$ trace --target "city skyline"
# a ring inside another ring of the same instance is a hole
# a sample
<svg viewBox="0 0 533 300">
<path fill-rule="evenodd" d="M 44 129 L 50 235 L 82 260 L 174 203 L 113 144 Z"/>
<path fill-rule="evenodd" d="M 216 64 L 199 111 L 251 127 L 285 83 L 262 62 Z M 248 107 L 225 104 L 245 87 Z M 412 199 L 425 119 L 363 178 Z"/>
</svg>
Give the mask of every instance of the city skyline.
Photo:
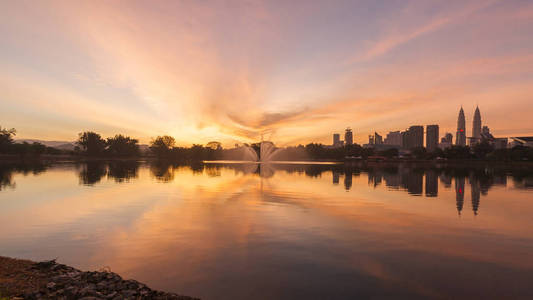
<svg viewBox="0 0 533 300">
<path fill-rule="evenodd" d="M 107 136 L 119 133 L 137 137 L 144 144 L 157 135 L 173 135 L 179 145 L 204 144 L 217 139 L 227 146 L 239 142 L 258 141 L 262 135 L 282 146 L 311 142 L 330 143 L 332 131 L 349 126 L 355 130 L 354 141 L 362 145 L 370 134 L 406 128 L 412 124 L 439 124 L 441 132 L 456 132 L 456 108 L 462 104 L 468 117 L 479 104 L 495 136 L 533 136 L 530 116 L 533 112 L 530 100 L 533 82 L 529 72 L 533 67 L 532 42 L 533 4 L 521 1 L 471 1 L 441 4 L 422 1 L 362 2 L 339 1 L 333 6 L 317 1 L 297 3 L 250 1 L 183 2 L 112 2 L 104 4 L 89 2 L 41 2 L 11 1 L 1 3 L 0 31 L 3 37 L 3 46 L 0 50 L 1 126 L 18 128 L 17 138 L 74 141 L 80 131 L 92 130 Z M 472 120 L 467 118 L 468 132 Z"/>
</svg>

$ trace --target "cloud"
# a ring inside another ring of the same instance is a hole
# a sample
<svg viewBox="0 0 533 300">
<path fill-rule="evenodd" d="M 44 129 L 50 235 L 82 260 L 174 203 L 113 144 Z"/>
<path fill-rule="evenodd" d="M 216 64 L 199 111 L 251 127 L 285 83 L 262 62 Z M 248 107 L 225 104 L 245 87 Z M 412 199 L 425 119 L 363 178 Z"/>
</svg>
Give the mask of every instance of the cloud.
<svg viewBox="0 0 533 300">
<path fill-rule="evenodd" d="M 348 64 L 356 63 L 371 60 L 388 53 L 395 48 L 422 36 L 436 31 L 446 26 L 459 21 L 472 14 L 493 4 L 496 0 L 491 1 L 477 2 L 469 2 L 464 6 L 450 12 L 446 12 L 433 16 L 425 17 L 423 21 L 419 21 L 416 25 L 403 28 L 404 24 L 393 23 L 391 27 L 383 30 L 389 33 L 383 34 L 376 40 L 361 54 L 354 56 L 347 61 Z M 408 7 L 403 12 L 403 15 L 398 18 L 407 18 L 418 19 L 425 14 L 421 10 L 425 4 L 419 6 L 420 2 L 412 2 L 407 5 Z M 404 23 L 411 23 L 406 21 Z"/>
</svg>

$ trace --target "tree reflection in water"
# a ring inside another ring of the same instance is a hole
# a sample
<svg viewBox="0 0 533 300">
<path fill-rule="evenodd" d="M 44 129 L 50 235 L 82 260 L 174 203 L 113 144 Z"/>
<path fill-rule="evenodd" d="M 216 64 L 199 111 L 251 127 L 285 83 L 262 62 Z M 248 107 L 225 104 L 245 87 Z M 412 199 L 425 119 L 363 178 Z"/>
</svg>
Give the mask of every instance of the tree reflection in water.
<svg viewBox="0 0 533 300">
<path fill-rule="evenodd" d="M 503 167 L 481 166 L 477 167 L 423 166 L 408 164 L 379 164 L 363 163 L 355 165 L 331 164 L 305 164 L 211 163 L 181 164 L 159 161 L 144 163 L 136 161 L 93 161 L 73 164 L 78 171 L 79 184 L 92 186 L 101 182 L 105 176 L 117 183 L 124 183 L 139 177 L 139 167 L 147 165 L 153 178 L 157 181 L 165 183 L 172 182 L 175 178 L 175 173 L 182 169 L 188 169 L 195 175 L 205 175 L 209 177 L 219 177 L 223 169 L 233 169 L 236 176 L 258 176 L 265 179 L 271 178 L 278 172 L 303 174 L 309 177 L 316 178 L 331 173 L 333 185 L 339 185 L 343 180 L 343 187 L 347 192 L 352 189 L 354 176 L 367 175 L 369 186 L 376 188 L 384 184 L 389 190 L 403 191 L 416 196 L 437 197 L 439 193 L 439 182 L 446 189 L 452 188 L 452 181 L 455 189 L 457 211 L 460 216 L 464 207 L 465 186 L 468 181 L 473 214 L 479 215 L 482 196 L 486 196 L 493 186 L 507 186 L 507 179 L 511 176 L 514 188 L 521 189 L 533 189 L 533 171 L 529 168 L 512 169 Z M 14 174 L 21 174 L 25 176 L 29 174 L 38 175 L 48 169 L 57 167 L 57 165 L 38 163 L 5 163 L 0 163 L 0 191 L 9 188 L 16 188 Z"/>
</svg>

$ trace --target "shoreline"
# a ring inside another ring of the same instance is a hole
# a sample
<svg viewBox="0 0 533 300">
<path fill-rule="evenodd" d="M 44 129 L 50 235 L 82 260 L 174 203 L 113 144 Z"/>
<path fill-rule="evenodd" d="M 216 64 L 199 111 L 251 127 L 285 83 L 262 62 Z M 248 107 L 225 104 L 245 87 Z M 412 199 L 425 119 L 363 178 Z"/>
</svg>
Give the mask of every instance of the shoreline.
<svg viewBox="0 0 533 300">
<path fill-rule="evenodd" d="M 66 265 L 58 263 L 54 260 L 39 262 L 0 256 L 0 300 L 9 299 L 90 299 L 94 300 L 103 299 L 161 299 L 192 300 L 199 299 L 186 296 L 154 290 L 142 283 L 131 279 L 125 280 L 119 275 L 108 270 L 96 271 L 82 271 Z"/>
</svg>

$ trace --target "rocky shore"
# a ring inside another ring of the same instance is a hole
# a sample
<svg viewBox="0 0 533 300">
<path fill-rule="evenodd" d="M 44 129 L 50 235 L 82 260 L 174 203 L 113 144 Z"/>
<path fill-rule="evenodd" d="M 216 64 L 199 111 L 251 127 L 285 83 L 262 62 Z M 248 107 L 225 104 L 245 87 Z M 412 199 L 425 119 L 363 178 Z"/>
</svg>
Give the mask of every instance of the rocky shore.
<svg viewBox="0 0 533 300">
<path fill-rule="evenodd" d="M 4 257 L 0 257 L 0 300 L 9 299 L 82 299 L 86 300 L 109 299 L 117 300 L 122 299 L 168 299 L 191 300 L 195 298 L 153 290 L 141 283 L 134 280 L 125 280 L 118 274 L 108 271 L 83 272 L 72 267 L 57 263 L 55 260 L 40 262 L 35 262 Z"/>
</svg>

